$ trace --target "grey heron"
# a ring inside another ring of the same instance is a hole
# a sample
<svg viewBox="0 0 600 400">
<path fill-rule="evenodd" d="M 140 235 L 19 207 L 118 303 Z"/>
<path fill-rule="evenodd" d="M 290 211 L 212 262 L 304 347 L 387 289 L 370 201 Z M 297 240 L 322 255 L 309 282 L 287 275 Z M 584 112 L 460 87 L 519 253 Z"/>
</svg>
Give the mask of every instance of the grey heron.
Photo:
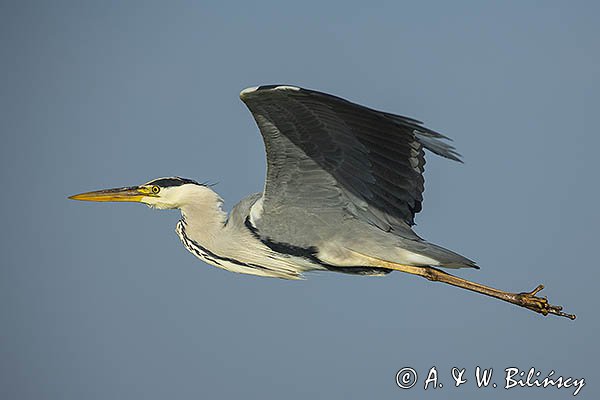
<svg viewBox="0 0 600 400">
<path fill-rule="evenodd" d="M 267 170 L 264 190 L 243 199 L 228 214 L 222 210 L 223 199 L 207 185 L 179 177 L 159 178 L 137 186 L 95 191 L 71 196 L 73 200 L 128 202 L 139 202 L 158 209 L 180 209 L 182 216 L 175 229 L 185 248 L 204 262 L 233 272 L 297 280 L 307 271 L 328 271 L 364 275 L 384 275 L 394 271 L 409 273 L 497 298 L 545 315 L 553 314 L 574 319 L 574 315 L 563 313 L 562 307 L 550 305 L 545 297 L 536 296 L 542 285 L 529 292 L 511 293 L 460 278 L 439 269 L 480 268 L 472 260 L 421 238 L 413 231 L 414 217 L 421 209 L 424 180 L 424 149 L 451 160 L 460 161 L 460 156 L 444 136 L 426 127 L 418 120 L 368 108 L 329 94 L 287 85 L 266 85 L 243 90 L 239 96 L 252 113 L 262 136 L 266 150 Z"/>
</svg>

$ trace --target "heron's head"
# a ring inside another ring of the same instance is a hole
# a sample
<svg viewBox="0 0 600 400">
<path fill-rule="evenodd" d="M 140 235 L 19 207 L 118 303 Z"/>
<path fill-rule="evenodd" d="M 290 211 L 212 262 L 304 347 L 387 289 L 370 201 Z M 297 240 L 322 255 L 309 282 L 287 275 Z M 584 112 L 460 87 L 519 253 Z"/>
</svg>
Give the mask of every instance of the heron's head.
<svg viewBox="0 0 600 400">
<path fill-rule="evenodd" d="M 161 209 L 170 209 L 181 208 L 192 202 L 197 201 L 203 197 L 214 193 L 207 185 L 198 183 L 189 179 L 178 177 L 171 177 L 167 178 L 159 178 L 138 186 L 126 187 L 101 190 L 83 193 L 71 196 L 68 198 L 75 200 L 101 202 L 136 202 L 143 203 L 151 207 Z"/>
</svg>

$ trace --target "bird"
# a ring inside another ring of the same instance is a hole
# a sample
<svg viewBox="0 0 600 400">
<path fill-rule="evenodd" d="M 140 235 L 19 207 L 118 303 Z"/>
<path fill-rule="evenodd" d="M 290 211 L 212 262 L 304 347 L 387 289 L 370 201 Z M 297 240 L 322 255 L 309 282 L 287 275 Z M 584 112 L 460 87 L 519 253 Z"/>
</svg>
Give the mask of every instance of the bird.
<svg viewBox="0 0 600 400">
<path fill-rule="evenodd" d="M 544 286 L 539 284 L 533 291 L 515 293 L 500 290 L 461 278 L 446 271 L 480 267 L 475 262 L 455 252 L 425 240 L 414 232 L 415 216 L 423 207 L 425 150 L 447 159 L 462 162 L 461 156 L 447 137 L 429 128 L 416 119 L 376 110 L 327 93 L 285 84 L 252 86 L 241 91 L 240 98 L 250 111 L 258 127 L 266 149 L 267 169 L 264 190 L 244 198 L 227 213 L 223 209 L 223 200 L 210 185 L 181 177 L 157 178 L 141 185 L 93 191 L 70 196 L 74 200 L 101 202 L 138 202 L 157 209 L 178 209 L 182 212 L 175 231 L 186 249 L 205 263 L 236 273 L 287 279 L 301 279 L 310 271 L 327 271 L 366 276 L 379 276 L 399 271 L 455 286 L 499 299 L 545 315 L 552 314 L 574 319 L 574 315 L 562 312 L 562 307 L 550 305 L 546 298 L 535 296 Z"/>
</svg>

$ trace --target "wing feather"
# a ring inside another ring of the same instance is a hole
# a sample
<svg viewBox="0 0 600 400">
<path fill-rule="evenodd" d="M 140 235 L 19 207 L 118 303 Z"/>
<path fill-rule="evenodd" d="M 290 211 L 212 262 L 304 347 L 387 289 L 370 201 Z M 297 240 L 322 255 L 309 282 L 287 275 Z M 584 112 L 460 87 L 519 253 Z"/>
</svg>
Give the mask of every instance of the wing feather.
<svg viewBox="0 0 600 400">
<path fill-rule="evenodd" d="M 423 126 L 421 122 L 413 119 L 371 109 L 325 93 L 285 85 L 269 85 L 243 91 L 240 96 L 255 118 L 263 138 L 267 154 L 267 175 L 262 203 L 264 224 L 273 236 L 291 240 L 297 237 L 290 233 L 290 227 L 277 227 L 278 218 L 285 217 L 285 221 L 301 221 L 306 232 L 319 233 L 317 225 L 326 223 L 327 218 L 346 218 L 350 216 L 363 219 L 383 230 L 402 235 L 414 236 L 410 227 L 414 222 L 415 213 L 421 212 L 424 186 L 424 148 L 449 159 L 460 161 L 460 156 L 451 145 L 443 141 L 448 138 Z M 308 230 L 313 225 L 314 231 Z"/>
</svg>

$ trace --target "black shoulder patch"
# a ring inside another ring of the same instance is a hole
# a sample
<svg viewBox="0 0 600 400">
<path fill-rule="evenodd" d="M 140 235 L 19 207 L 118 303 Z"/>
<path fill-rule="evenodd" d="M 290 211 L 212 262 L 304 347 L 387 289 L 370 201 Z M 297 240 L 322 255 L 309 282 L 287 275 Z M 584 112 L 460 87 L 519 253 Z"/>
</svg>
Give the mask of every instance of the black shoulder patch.
<svg viewBox="0 0 600 400">
<path fill-rule="evenodd" d="M 268 238 L 262 238 L 259 233 L 256 227 L 252 225 L 252 224 L 248 215 L 244 222 L 245 226 L 248 228 L 255 238 L 259 240 L 273 251 L 282 254 L 299 257 L 303 257 L 317 263 L 322 263 L 316 258 L 316 253 L 318 252 L 317 248 L 313 246 L 306 248 L 304 248 L 281 242 L 276 242 Z"/>
<path fill-rule="evenodd" d="M 253 226 L 248 216 L 245 220 L 245 225 L 254 236 L 273 251 L 282 254 L 286 254 L 291 256 L 302 257 L 322 266 L 330 271 L 348 274 L 359 275 L 376 275 L 387 274 L 393 271 L 391 269 L 367 266 L 349 266 L 351 267 L 336 266 L 325 263 L 317 257 L 318 249 L 314 246 L 304 248 L 280 242 L 276 242 L 269 239 L 261 238 L 260 234 L 255 226 Z"/>
</svg>

